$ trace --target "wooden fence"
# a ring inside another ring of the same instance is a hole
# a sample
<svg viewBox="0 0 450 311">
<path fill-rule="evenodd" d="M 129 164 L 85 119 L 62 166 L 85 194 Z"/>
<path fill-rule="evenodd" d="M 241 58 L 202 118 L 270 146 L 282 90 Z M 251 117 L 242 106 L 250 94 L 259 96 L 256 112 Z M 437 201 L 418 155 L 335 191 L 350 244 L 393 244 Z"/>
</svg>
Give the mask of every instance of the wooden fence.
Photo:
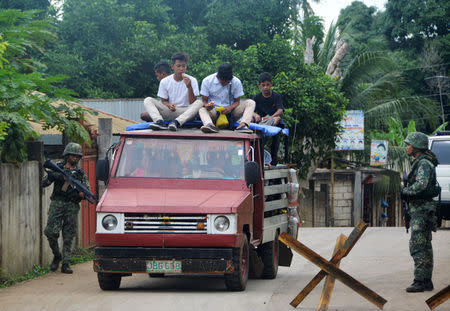
<svg viewBox="0 0 450 311">
<path fill-rule="evenodd" d="M 46 225 L 51 193 L 53 186 L 42 189 L 42 194 L 39 186 L 40 180 L 40 165 L 38 161 L 30 161 L 18 164 L 0 164 L 0 273 L 4 275 L 20 275 L 32 269 L 34 264 L 44 266 L 49 264 L 52 259 L 52 254 L 45 236 L 43 233 Z M 79 246 L 79 238 L 75 243 Z"/>
</svg>

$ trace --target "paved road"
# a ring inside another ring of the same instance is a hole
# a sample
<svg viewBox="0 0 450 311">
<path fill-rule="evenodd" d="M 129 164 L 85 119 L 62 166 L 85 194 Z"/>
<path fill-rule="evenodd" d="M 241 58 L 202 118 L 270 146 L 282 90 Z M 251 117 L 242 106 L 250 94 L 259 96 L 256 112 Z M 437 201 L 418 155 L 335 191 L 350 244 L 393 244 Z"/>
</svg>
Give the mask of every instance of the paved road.
<svg viewBox="0 0 450 311">
<path fill-rule="evenodd" d="M 74 266 L 74 275 L 63 275 L 59 271 L 0 291 L 0 311 L 31 310 L 119 310 L 124 311 L 155 310 L 173 311 L 185 310 L 244 311 L 253 310 L 295 310 L 288 304 L 317 272 L 318 268 L 298 255 L 294 255 L 292 268 L 280 268 L 278 276 L 275 280 L 250 280 L 245 292 L 227 292 L 221 277 L 182 277 L 150 278 L 146 275 L 135 275 L 123 279 L 120 290 L 113 292 L 103 292 L 98 287 L 96 275 L 92 270 L 92 262 Z M 441 289 L 450 284 L 450 230 L 440 230 L 432 237 L 435 256 L 435 270 L 433 278 L 436 290 L 430 292 L 410 294 L 403 291 L 412 281 L 412 261 L 408 252 L 408 237 L 403 228 L 369 228 L 352 251 L 341 263 L 342 269 L 388 300 L 383 310 L 396 311 L 418 311 L 429 310 L 424 301 Z M 330 257 L 337 237 L 340 233 L 349 234 L 353 228 L 300 228 L 299 240 L 326 258 Z M 356 310 L 370 311 L 379 309 L 337 280 L 329 310 L 351 311 Z M 297 310 L 315 310 L 321 291 L 322 283 L 298 306 Z M 449 300 L 434 310 L 450 310 Z"/>
</svg>

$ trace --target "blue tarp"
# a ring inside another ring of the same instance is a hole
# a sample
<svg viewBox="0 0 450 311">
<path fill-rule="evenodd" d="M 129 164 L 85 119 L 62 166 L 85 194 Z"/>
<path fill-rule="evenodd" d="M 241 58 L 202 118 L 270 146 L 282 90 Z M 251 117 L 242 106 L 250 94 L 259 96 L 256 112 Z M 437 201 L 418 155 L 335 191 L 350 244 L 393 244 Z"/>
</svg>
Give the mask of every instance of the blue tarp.
<svg viewBox="0 0 450 311">
<path fill-rule="evenodd" d="M 249 128 L 253 130 L 258 130 L 262 132 L 264 136 L 272 136 L 277 135 L 280 131 L 284 135 L 288 136 L 289 134 L 289 129 L 283 129 L 279 127 L 266 125 L 263 125 L 255 123 L 250 123 Z M 150 124 L 152 124 L 152 122 L 146 122 L 148 123 L 143 123 L 130 125 L 126 127 L 126 131 L 142 130 L 146 129 L 150 129 Z M 200 121 L 191 121 L 184 124 L 186 126 L 198 126 L 198 127 L 202 126 L 202 122 Z M 237 122 L 233 125 L 237 126 L 240 124 Z M 167 125 L 170 122 L 166 121 Z"/>
</svg>

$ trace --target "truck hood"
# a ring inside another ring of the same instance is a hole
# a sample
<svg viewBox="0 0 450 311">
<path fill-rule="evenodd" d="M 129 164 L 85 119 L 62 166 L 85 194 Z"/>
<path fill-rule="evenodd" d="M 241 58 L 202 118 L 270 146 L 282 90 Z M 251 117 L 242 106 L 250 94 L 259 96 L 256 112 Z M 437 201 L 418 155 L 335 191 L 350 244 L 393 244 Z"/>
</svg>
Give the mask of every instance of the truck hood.
<svg viewBox="0 0 450 311">
<path fill-rule="evenodd" d="M 121 212 L 144 213 L 235 213 L 237 209 L 250 193 L 246 191 L 220 190 L 212 190 L 182 189 L 178 190 L 172 189 L 127 188 L 111 188 L 106 190 L 97 208 L 97 212 Z"/>
</svg>

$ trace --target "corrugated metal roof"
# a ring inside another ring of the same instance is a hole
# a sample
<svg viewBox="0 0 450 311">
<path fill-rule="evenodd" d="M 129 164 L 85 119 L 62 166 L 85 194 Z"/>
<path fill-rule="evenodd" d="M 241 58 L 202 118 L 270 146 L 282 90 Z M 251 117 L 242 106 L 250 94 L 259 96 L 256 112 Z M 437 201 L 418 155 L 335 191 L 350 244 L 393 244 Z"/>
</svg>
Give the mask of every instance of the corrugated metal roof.
<svg viewBox="0 0 450 311">
<path fill-rule="evenodd" d="M 112 118 L 112 133 L 120 133 L 125 131 L 127 126 L 131 124 L 136 124 L 137 122 L 133 120 L 128 119 L 108 113 L 95 109 L 90 108 L 84 105 L 72 102 L 67 105 L 80 106 L 89 110 L 96 111 L 99 115 L 94 115 L 86 112 L 85 117 L 86 121 L 85 124 L 89 126 L 94 130 L 98 130 L 98 118 Z M 57 135 L 62 133 L 55 128 L 43 130 L 42 125 L 38 123 L 30 122 L 31 125 L 35 131 L 41 135 Z"/>
<path fill-rule="evenodd" d="M 143 121 L 140 118 L 140 114 L 145 111 L 143 103 L 144 99 L 142 98 L 136 98 L 134 99 L 82 99 L 81 102 L 85 106 L 93 108 L 97 110 L 112 114 L 126 119 L 133 120 L 139 123 Z"/>
</svg>

